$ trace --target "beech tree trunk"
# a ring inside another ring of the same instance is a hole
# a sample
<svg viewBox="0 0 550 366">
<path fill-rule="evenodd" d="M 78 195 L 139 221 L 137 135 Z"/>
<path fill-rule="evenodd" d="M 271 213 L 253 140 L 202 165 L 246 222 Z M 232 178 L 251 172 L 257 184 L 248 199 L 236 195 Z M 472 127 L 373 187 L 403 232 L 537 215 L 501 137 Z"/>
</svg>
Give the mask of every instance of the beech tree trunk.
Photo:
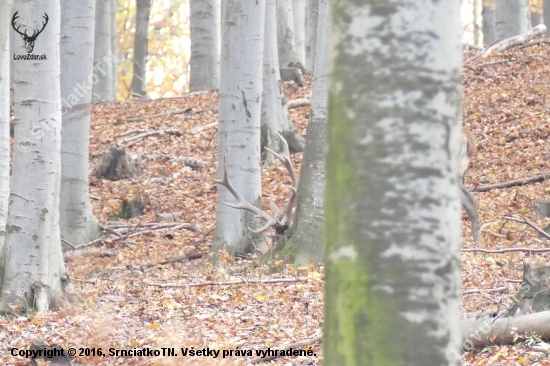
<svg viewBox="0 0 550 366">
<path fill-rule="evenodd" d="M 482 22 L 483 36 L 484 44 L 489 45 L 493 44 L 497 40 L 496 35 L 496 5 L 495 0 L 483 0 L 482 17 Z"/>
<path fill-rule="evenodd" d="M 7 42 L 9 46 L 9 38 L 10 22 L 12 15 L 12 6 L 13 0 L 3 0 L 0 4 L 0 51 L 3 53 L 9 51 L 5 47 Z M 4 57 L 0 57 L 0 69 L 2 65 L 6 60 Z"/>
<path fill-rule="evenodd" d="M 59 207 L 61 164 L 60 151 L 61 143 L 60 74 L 59 42 L 60 26 L 60 0 L 46 0 L 29 2 L 22 0 L 17 0 L 16 4 L 23 24 L 41 24 L 43 14 L 48 14 L 49 21 L 35 46 L 35 53 L 48 55 L 46 60 L 25 61 L 15 62 L 15 113 L 17 117 L 15 127 L 12 185 L 6 228 L 6 242 L 0 259 L 4 266 L 4 272 L 0 274 L 2 285 L 0 296 L 0 311 L 11 312 L 15 310 L 33 309 L 44 311 L 60 304 L 71 285 L 64 265 L 61 248 L 59 226 Z M 15 54 L 26 54 L 23 40 L 16 42 Z"/>
<path fill-rule="evenodd" d="M 497 0 L 496 13 L 496 34 L 498 39 L 503 39 L 519 35 L 525 33 L 529 28 L 530 16 L 529 14 L 528 1 L 524 0 Z"/>
<path fill-rule="evenodd" d="M 296 68 L 303 69 L 303 65 L 302 65 L 297 52 L 296 47 L 294 28 L 294 23 L 292 11 L 292 0 L 277 0 L 277 37 L 278 43 L 279 65 L 283 68 Z"/>
<path fill-rule="evenodd" d="M 61 179 L 61 195 L 59 208 L 60 216 L 60 227 L 62 237 L 75 245 L 86 243 L 101 236 L 101 231 L 93 214 L 89 194 L 89 141 L 91 102 L 91 93 L 93 82 L 93 73 L 95 0 L 61 0 L 61 42 L 60 46 L 62 74 L 61 72 L 62 120 L 62 134 L 61 157 L 62 164 Z"/>
<path fill-rule="evenodd" d="M 461 360 L 460 295 L 460 230 L 461 210 L 458 163 L 461 135 L 462 29 L 460 18 L 460 2 L 412 1 L 407 0 L 346 2 L 334 0 L 331 44 L 333 46 L 329 110 L 325 208 L 325 319 L 323 335 L 324 362 L 328 365 L 459 365 Z"/>
<path fill-rule="evenodd" d="M 550 0 L 543 0 L 543 15 L 542 13 L 544 23 L 547 28 L 547 30 L 546 34 L 549 35 L 550 35 Z"/>
<path fill-rule="evenodd" d="M 262 96 L 262 68 L 263 62 L 265 2 L 228 0 L 223 2 L 222 11 L 222 49 L 220 71 L 220 90 L 218 136 L 218 179 L 223 177 L 224 162 L 227 166 L 229 181 L 248 202 L 261 207 L 260 134 L 260 120 Z M 251 234 L 248 228 L 256 229 L 262 224 L 252 213 L 227 206 L 222 202 L 237 203 L 228 189 L 218 185 L 217 214 L 215 235 L 213 245 L 215 251 L 224 250 L 231 255 L 239 253 L 248 253 L 258 250 L 262 251 L 268 249 L 262 234 Z"/>
<path fill-rule="evenodd" d="M 134 46 L 134 56 L 132 61 L 133 67 L 133 77 L 131 87 L 131 93 L 141 97 L 145 97 L 147 93 L 146 82 L 146 77 L 148 50 L 148 30 L 150 11 L 151 0 L 136 0 L 137 5 L 136 18 L 136 28 Z"/>
<path fill-rule="evenodd" d="M 112 80 L 116 74 L 117 62 L 116 55 L 113 54 L 113 18 L 113 6 L 112 2 L 117 0 L 96 0 L 95 30 L 94 47 L 94 72 L 98 79 L 93 88 L 92 101 L 112 100 L 116 100 L 116 80 Z"/>
<path fill-rule="evenodd" d="M 276 160 L 272 154 L 265 152 L 264 147 L 268 148 L 279 153 L 283 151 L 279 138 L 275 133 L 280 133 L 287 141 L 291 152 L 299 152 L 303 151 L 305 143 L 304 138 L 299 134 L 289 116 L 287 105 L 283 93 L 279 68 L 277 48 L 276 17 L 276 0 L 266 0 L 266 7 L 263 66 L 263 87 L 261 121 L 261 132 L 262 150 L 265 154 L 265 160 L 268 165 L 273 165 Z"/>
<path fill-rule="evenodd" d="M 190 0 L 190 27 L 191 45 L 190 78 L 189 85 L 190 91 L 198 91 L 218 89 L 219 67 L 219 55 L 218 51 L 219 45 L 219 17 L 217 4 L 217 0 Z"/>
<path fill-rule="evenodd" d="M 306 0 L 292 0 L 293 23 L 294 29 L 296 49 L 300 63 L 305 66 L 305 18 Z"/>
<path fill-rule="evenodd" d="M 10 82 L 9 37 L 9 33 L 4 32 L 1 52 L 0 59 L 0 253 L 2 253 L 2 249 L 4 245 L 5 237 L 5 228 L 7 216 L 9 192 L 10 192 Z"/>
<path fill-rule="evenodd" d="M 310 73 L 314 72 L 315 55 L 316 47 L 316 40 L 317 36 L 318 22 L 319 0 L 306 0 L 306 14 L 305 19 L 306 23 L 305 27 L 306 37 L 305 35 L 306 42 L 305 46 L 306 54 L 306 62 L 305 66 L 306 72 Z"/>
<path fill-rule="evenodd" d="M 321 263 L 323 251 L 324 218 L 325 170 L 326 126 L 328 103 L 328 73 L 330 22 L 330 11 L 329 0 L 320 0 L 319 9 L 317 47 L 310 116 L 298 190 L 298 202 L 296 218 L 292 227 L 286 235 L 290 238 L 286 244 L 288 250 L 292 250 L 295 257 L 295 263 L 298 267 L 309 263 Z"/>
</svg>

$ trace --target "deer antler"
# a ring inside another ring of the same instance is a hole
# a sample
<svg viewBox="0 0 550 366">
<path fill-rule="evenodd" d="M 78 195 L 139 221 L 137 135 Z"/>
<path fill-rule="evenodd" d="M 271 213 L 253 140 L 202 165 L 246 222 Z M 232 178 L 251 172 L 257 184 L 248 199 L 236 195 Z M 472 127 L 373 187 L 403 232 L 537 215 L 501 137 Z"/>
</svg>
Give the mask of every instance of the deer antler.
<svg viewBox="0 0 550 366">
<path fill-rule="evenodd" d="M 224 175 L 222 180 L 215 180 L 216 183 L 221 185 L 227 188 L 230 192 L 237 200 L 237 204 L 231 204 L 226 202 L 222 202 L 226 205 L 238 209 L 243 209 L 249 211 L 253 213 L 258 217 L 266 221 L 266 224 L 260 228 L 255 230 L 249 229 L 252 232 L 256 234 L 260 233 L 277 224 L 277 220 L 255 206 L 246 201 L 234 188 L 229 181 L 227 175 L 227 170 L 226 159 L 224 155 Z"/>
<path fill-rule="evenodd" d="M 246 201 L 234 188 L 230 183 L 227 176 L 227 168 L 224 155 L 224 175 L 222 180 L 215 180 L 215 182 L 227 188 L 237 200 L 237 204 L 231 204 L 224 202 L 225 205 L 238 209 L 243 209 L 251 212 L 266 222 L 264 226 L 256 230 L 248 229 L 253 233 L 258 234 L 272 227 L 280 228 L 285 227 L 287 228 L 292 225 L 294 218 L 294 214 L 297 204 L 297 190 L 298 182 L 294 168 L 290 159 L 290 155 L 288 145 L 283 136 L 278 133 L 277 134 L 283 145 L 283 152 L 280 154 L 266 148 L 266 150 L 273 154 L 276 158 L 282 162 L 289 172 L 292 182 L 291 188 L 291 194 L 289 200 L 283 210 L 279 209 L 275 203 L 270 198 L 268 202 L 271 210 L 274 216 L 272 216 Z"/>
<path fill-rule="evenodd" d="M 292 190 L 289 199 L 283 210 L 279 209 L 277 205 L 269 198 L 268 202 L 271 210 L 281 225 L 291 226 L 294 218 L 294 212 L 297 206 L 298 200 L 297 192 L 298 182 L 295 171 L 290 158 L 289 148 L 286 139 L 278 133 L 276 133 L 283 145 L 283 153 L 281 154 L 275 152 L 267 148 L 264 148 L 274 155 L 279 160 L 282 162 L 289 172 L 291 179 L 292 185 L 288 187 Z"/>
</svg>

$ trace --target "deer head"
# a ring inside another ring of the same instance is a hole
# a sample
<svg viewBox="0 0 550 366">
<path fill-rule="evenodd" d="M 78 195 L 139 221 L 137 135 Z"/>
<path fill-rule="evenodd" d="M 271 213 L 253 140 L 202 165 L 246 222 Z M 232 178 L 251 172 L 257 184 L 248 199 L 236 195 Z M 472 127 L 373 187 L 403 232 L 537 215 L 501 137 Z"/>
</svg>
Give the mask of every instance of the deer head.
<svg viewBox="0 0 550 366">
<path fill-rule="evenodd" d="M 20 25 L 16 27 L 16 20 L 19 16 L 18 15 L 18 11 L 16 11 L 12 18 L 12 26 L 15 31 L 20 34 L 25 43 L 27 53 L 32 53 L 34 46 L 36 40 L 38 36 L 44 29 L 48 22 L 49 18 L 47 14 L 44 15 L 45 21 L 43 24 L 42 29 L 38 30 L 34 30 L 32 35 L 29 36 L 26 29 L 24 33 L 19 31 Z"/>
</svg>

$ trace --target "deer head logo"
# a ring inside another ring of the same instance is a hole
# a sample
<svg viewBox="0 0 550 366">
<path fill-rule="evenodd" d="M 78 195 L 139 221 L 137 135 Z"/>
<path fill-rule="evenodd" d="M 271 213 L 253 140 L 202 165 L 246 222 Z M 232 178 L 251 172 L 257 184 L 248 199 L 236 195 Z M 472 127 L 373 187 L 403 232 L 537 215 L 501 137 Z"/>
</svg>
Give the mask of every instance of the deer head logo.
<svg viewBox="0 0 550 366">
<path fill-rule="evenodd" d="M 46 22 L 43 22 L 42 30 L 34 30 L 32 35 L 29 36 L 26 29 L 24 33 L 19 31 L 20 25 L 16 27 L 16 20 L 19 16 L 18 15 L 18 11 L 16 11 L 12 18 L 12 26 L 15 31 L 20 34 L 25 43 L 26 50 L 29 54 L 33 52 L 35 42 L 40 33 L 43 31 L 47 24 L 49 19 L 48 15 L 45 13 L 44 17 Z"/>
</svg>

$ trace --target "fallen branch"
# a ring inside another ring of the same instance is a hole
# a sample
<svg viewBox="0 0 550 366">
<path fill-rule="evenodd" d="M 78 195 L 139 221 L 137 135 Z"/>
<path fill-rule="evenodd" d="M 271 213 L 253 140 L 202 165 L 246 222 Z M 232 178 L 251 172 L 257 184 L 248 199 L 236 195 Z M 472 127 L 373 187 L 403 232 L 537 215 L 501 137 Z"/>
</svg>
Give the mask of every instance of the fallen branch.
<svg viewBox="0 0 550 366">
<path fill-rule="evenodd" d="M 312 339 L 299 342 L 293 344 L 288 347 L 283 349 L 285 351 L 292 349 L 295 350 L 303 349 L 308 347 L 322 342 L 322 336 L 319 336 Z M 255 358 L 245 363 L 247 365 L 256 364 L 273 360 L 277 358 L 283 357 L 285 356 L 276 355 L 272 356 L 261 357 Z"/>
<path fill-rule="evenodd" d="M 508 290 L 509 289 L 505 286 L 502 287 L 490 289 L 485 290 L 485 289 L 470 290 L 466 291 L 463 292 L 462 295 L 466 295 L 478 293 L 487 293 L 500 292 Z"/>
<path fill-rule="evenodd" d="M 116 125 L 121 124 L 127 122 L 132 122 L 149 119 L 153 118 L 164 117 L 171 115 L 175 115 L 179 114 L 188 113 L 192 111 L 192 108 L 188 108 L 184 110 L 178 110 L 161 113 L 156 114 L 147 116 L 133 117 L 122 119 L 117 120 L 114 124 Z"/>
<path fill-rule="evenodd" d="M 482 47 L 471 44 L 465 43 L 463 43 L 463 48 L 474 50 L 482 51 L 483 49 Z"/>
<path fill-rule="evenodd" d="M 208 123 L 210 124 L 195 127 L 190 130 L 193 133 L 201 131 L 205 129 L 206 129 L 217 126 L 218 122 L 216 121 L 217 122 Z"/>
<path fill-rule="evenodd" d="M 162 265 L 174 263 L 182 263 L 184 259 L 185 260 L 190 260 L 202 258 L 202 256 L 205 254 L 203 253 L 197 252 L 199 253 L 192 253 L 185 256 L 176 257 L 174 258 L 151 265 L 146 265 L 143 267 L 149 267 L 158 265 Z"/>
<path fill-rule="evenodd" d="M 541 312 L 517 317 L 494 318 L 488 317 L 475 318 L 467 319 L 462 321 L 463 337 L 463 345 L 468 347 L 468 349 L 484 346 L 490 344 L 510 344 L 516 339 L 517 335 L 527 335 L 535 334 L 543 338 L 550 338 L 550 327 L 547 326 L 550 324 L 550 311 Z"/>
<path fill-rule="evenodd" d="M 550 41 L 546 39 L 539 39 L 530 42 L 524 45 L 520 46 L 520 49 L 522 49 L 533 46 L 543 44 L 550 44 Z"/>
<path fill-rule="evenodd" d="M 515 283 L 522 283 L 522 280 L 518 279 L 517 280 L 515 279 L 505 279 L 507 278 L 503 279 L 506 281 L 504 282 Z"/>
<path fill-rule="evenodd" d="M 147 227 L 141 230 L 137 230 L 138 228 L 124 224 L 120 226 L 110 225 L 104 225 L 102 229 L 111 232 L 115 229 L 116 234 L 114 233 L 110 236 L 106 238 L 100 238 L 90 242 L 76 246 L 69 243 L 63 239 L 62 240 L 72 247 L 72 251 L 78 251 L 97 244 L 103 240 L 109 240 L 113 242 L 124 239 L 140 235 L 148 234 L 156 231 L 170 228 L 171 230 L 185 229 L 197 232 L 200 231 L 200 227 L 197 225 L 189 223 L 146 223 L 140 225 L 145 227 Z M 124 235 L 125 232 L 129 232 L 131 230 L 136 230 L 136 231 L 130 234 Z"/>
<path fill-rule="evenodd" d="M 522 219 L 520 219 L 510 216 L 505 216 L 504 219 L 525 224 L 531 227 L 541 235 L 547 239 L 550 239 L 550 235 L 543 230 L 538 227 L 526 218 Z"/>
<path fill-rule="evenodd" d="M 513 248 L 497 249 L 493 250 L 476 248 L 468 249 L 461 249 L 461 252 L 477 252 L 491 254 L 495 254 L 512 252 L 516 252 L 539 253 L 543 253 L 550 252 L 550 248 L 539 249 L 519 248 L 515 247 Z"/>
<path fill-rule="evenodd" d="M 546 33 L 547 28 L 544 24 L 540 24 L 533 28 L 532 28 L 525 33 L 521 35 L 516 36 L 505 39 L 493 45 L 486 49 L 481 57 L 486 57 L 494 52 L 502 52 L 513 47 L 525 44 L 533 39 Z"/>
<path fill-rule="evenodd" d="M 475 187 L 472 191 L 475 192 L 484 192 L 488 191 L 492 189 L 503 188 L 509 188 L 509 187 L 525 185 L 530 183 L 534 183 L 541 182 L 549 178 L 550 178 L 550 173 L 543 173 L 533 177 L 514 180 L 495 184 L 480 186 Z"/>
<path fill-rule="evenodd" d="M 474 67 L 476 69 L 488 66 L 490 66 L 504 63 L 511 62 L 510 60 L 499 60 L 501 61 L 488 62 L 479 64 Z"/>
<path fill-rule="evenodd" d="M 532 349 L 537 352 L 541 352 L 550 355 L 550 345 L 547 343 L 541 343 L 532 346 Z"/>
<path fill-rule="evenodd" d="M 311 100 L 306 98 L 300 98 L 302 99 L 298 99 L 292 100 L 287 103 L 287 107 L 289 110 L 292 109 L 306 106 L 310 106 L 311 102 Z"/>
<path fill-rule="evenodd" d="M 185 288 L 189 287 L 212 286 L 226 286 L 242 284 L 252 284 L 257 283 L 261 284 L 276 283 L 285 283 L 300 282 L 304 282 L 309 279 L 304 277 L 303 278 L 287 279 L 279 279 L 257 280 L 241 280 L 218 282 L 209 282 L 193 283 L 177 285 L 178 284 L 167 284 L 151 283 L 147 283 L 147 286 L 150 286 L 166 288 Z"/>
<path fill-rule="evenodd" d="M 186 132 L 179 129 L 165 129 L 163 130 L 150 130 L 142 133 L 135 136 L 125 138 L 117 141 L 117 146 L 125 149 L 133 145 L 143 138 L 154 135 L 160 135 L 169 134 L 181 136 Z M 125 145 L 121 145 L 126 142 L 129 142 Z"/>
</svg>

